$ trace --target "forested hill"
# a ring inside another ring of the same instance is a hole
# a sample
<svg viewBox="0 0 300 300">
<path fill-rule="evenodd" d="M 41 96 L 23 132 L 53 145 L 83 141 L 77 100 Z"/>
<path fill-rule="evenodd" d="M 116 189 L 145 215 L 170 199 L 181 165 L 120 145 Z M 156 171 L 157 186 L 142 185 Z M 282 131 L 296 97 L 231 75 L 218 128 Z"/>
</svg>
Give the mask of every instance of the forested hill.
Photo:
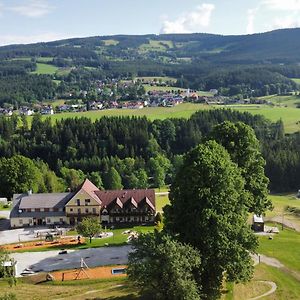
<svg viewBox="0 0 300 300">
<path fill-rule="evenodd" d="M 172 77 L 174 87 L 208 91 L 212 89 L 218 89 L 220 95 L 246 98 L 263 96 L 271 94 L 286 94 L 300 89 L 294 78 L 300 78 L 300 38 L 300 29 L 286 29 L 259 34 L 239 36 L 225 36 L 199 33 L 189 34 L 143 35 L 123 35 L 81 38 L 76 38 L 52 42 L 23 45 L 13 45 L 0 47 L 0 106 L 28 104 L 58 99 L 65 99 L 67 95 L 72 95 L 79 100 L 82 90 L 100 100 L 103 98 L 99 84 L 114 83 L 143 76 Z"/>
<path fill-rule="evenodd" d="M 25 45 L 15 45 L 5 46 L 0 48 L 0 54 L 2 58 L 15 57 L 22 55 L 36 56 L 75 57 L 94 59 L 102 52 L 114 56 L 119 56 L 128 54 L 132 51 L 141 57 L 147 57 L 149 53 L 154 53 L 173 58 L 193 59 L 198 58 L 202 58 L 213 62 L 258 63 L 287 63 L 300 62 L 300 53 L 298 50 L 300 46 L 300 28 L 288 29 L 277 30 L 260 34 L 228 36 L 198 33 L 192 34 L 173 34 L 151 35 L 126 35 L 104 36 L 81 38 L 76 38 L 58 41 Z"/>
</svg>

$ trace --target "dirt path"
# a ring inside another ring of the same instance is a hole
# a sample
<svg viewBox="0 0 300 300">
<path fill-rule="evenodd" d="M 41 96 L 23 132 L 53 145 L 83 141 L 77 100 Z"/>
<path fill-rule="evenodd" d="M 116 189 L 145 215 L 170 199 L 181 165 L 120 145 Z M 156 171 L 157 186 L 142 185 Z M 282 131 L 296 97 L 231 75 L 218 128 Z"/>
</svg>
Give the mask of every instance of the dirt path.
<svg viewBox="0 0 300 300">
<path fill-rule="evenodd" d="M 264 297 L 268 296 L 272 294 L 276 291 L 277 287 L 276 283 L 271 281 L 258 281 L 258 282 L 267 284 L 271 286 L 271 289 L 267 292 L 259 296 L 252 298 L 248 299 L 251 300 L 255 300 L 260 299 Z"/>
<path fill-rule="evenodd" d="M 57 298 L 53 300 L 58 300 L 73 299 L 75 295 L 76 297 L 88 295 L 95 293 L 106 291 L 108 291 L 119 287 L 123 287 L 125 285 L 116 285 L 114 286 L 103 289 L 95 290 L 88 291 L 82 294 L 78 294 L 70 296 L 69 296 L 62 298 Z"/>
<path fill-rule="evenodd" d="M 283 218 L 283 220 L 282 221 L 282 216 L 277 216 L 267 219 L 266 220 L 272 221 L 277 223 L 282 224 L 287 227 L 295 230 L 298 232 L 300 232 L 300 225 L 296 224 L 296 223 L 289 220 L 287 220 Z"/>
</svg>

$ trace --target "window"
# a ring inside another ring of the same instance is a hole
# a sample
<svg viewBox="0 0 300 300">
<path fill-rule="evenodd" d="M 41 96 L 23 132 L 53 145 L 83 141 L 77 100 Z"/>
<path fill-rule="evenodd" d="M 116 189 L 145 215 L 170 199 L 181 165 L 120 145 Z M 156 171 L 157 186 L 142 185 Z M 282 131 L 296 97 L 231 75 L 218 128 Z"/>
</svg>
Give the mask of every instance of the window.
<svg viewBox="0 0 300 300">
<path fill-rule="evenodd" d="M 36 207 L 35 212 L 40 212 L 40 210 L 41 209 L 37 208 Z"/>
<path fill-rule="evenodd" d="M 58 212 L 60 210 L 58 208 L 54 208 L 53 210 L 54 212 Z"/>
<path fill-rule="evenodd" d="M 64 219 L 62 218 L 60 218 L 60 223 L 64 223 Z"/>
<path fill-rule="evenodd" d="M 49 208 L 45 208 L 44 210 L 45 212 L 49 212 Z"/>
<path fill-rule="evenodd" d="M 19 224 L 22 225 L 23 225 L 23 220 L 21 219 L 19 219 Z"/>
<path fill-rule="evenodd" d="M 70 212 L 73 212 L 73 208 L 70 208 Z"/>
<path fill-rule="evenodd" d="M 49 218 L 47 218 L 46 221 L 47 223 L 51 223 L 51 219 Z"/>
<path fill-rule="evenodd" d="M 96 208 L 92 208 L 93 214 L 96 214 Z"/>
<path fill-rule="evenodd" d="M 89 209 L 87 207 L 85 210 L 85 213 L 89 213 Z"/>
<path fill-rule="evenodd" d="M 75 200 L 77 201 L 77 206 L 80 206 L 80 199 Z"/>
<path fill-rule="evenodd" d="M 32 219 L 29 219 L 29 224 L 32 224 Z"/>
<path fill-rule="evenodd" d="M 87 207 L 90 203 L 90 199 L 85 199 L 85 204 Z"/>
<path fill-rule="evenodd" d="M 78 213 L 80 214 L 81 213 L 81 209 L 79 207 L 78 209 Z"/>
</svg>

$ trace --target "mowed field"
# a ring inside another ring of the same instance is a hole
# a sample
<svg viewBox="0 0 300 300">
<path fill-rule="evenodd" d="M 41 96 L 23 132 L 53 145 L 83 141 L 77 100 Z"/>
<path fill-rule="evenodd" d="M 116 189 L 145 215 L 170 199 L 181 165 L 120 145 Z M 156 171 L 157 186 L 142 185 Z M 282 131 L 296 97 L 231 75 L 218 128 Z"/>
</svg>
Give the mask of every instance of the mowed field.
<svg viewBox="0 0 300 300">
<path fill-rule="evenodd" d="M 114 109 L 98 111 L 92 111 L 76 113 L 62 113 L 49 116 L 54 121 L 69 118 L 82 117 L 86 117 L 94 121 L 104 116 L 131 116 L 142 117 L 144 116 L 151 120 L 171 118 L 189 118 L 194 113 L 199 110 L 218 109 L 231 109 L 243 112 L 248 112 L 255 115 L 262 115 L 271 121 L 275 122 L 281 119 L 284 123 L 286 133 L 292 133 L 300 130 L 300 109 L 293 107 L 281 107 L 275 106 L 275 107 L 264 105 L 241 105 L 215 106 L 211 106 L 203 104 L 184 103 L 173 107 L 152 107 L 135 110 L 133 109 Z"/>
<path fill-rule="evenodd" d="M 56 73 L 56 72 L 59 68 L 52 65 L 47 64 L 43 63 L 37 63 L 37 67 L 36 71 L 32 72 L 34 74 L 49 74 L 51 75 Z"/>
</svg>

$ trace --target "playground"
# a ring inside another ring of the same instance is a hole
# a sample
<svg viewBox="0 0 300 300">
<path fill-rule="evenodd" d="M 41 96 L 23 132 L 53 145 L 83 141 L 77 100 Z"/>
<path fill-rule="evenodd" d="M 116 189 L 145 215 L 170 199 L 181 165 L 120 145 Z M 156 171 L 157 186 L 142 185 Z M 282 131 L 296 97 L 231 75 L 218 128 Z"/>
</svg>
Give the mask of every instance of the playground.
<svg viewBox="0 0 300 300">
<path fill-rule="evenodd" d="M 103 266 L 94 268 L 90 268 L 86 265 L 84 261 L 83 261 L 80 268 L 76 269 L 60 271 L 51 272 L 50 275 L 51 275 L 53 280 L 56 281 L 67 281 L 87 279 L 106 279 L 118 277 L 126 276 L 126 270 L 127 266 L 125 265 Z"/>
<path fill-rule="evenodd" d="M 28 242 L 11 244 L 2 246 L 4 249 L 10 252 L 23 251 L 21 252 L 27 251 L 31 251 L 36 249 L 40 249 L 58 247 L 64 248 L 64 247 L 72 245 L 76 245 L 79 243 L 84 243 L 85 239 L 81 237 L 79 241 L 78 238 L 65 236 L 67 237 L 61 236 L 63 237 L 54 238 L 52 241 L 51 237 L 48 241 L 46 240 L 40 240 Z"/>
</svg>

